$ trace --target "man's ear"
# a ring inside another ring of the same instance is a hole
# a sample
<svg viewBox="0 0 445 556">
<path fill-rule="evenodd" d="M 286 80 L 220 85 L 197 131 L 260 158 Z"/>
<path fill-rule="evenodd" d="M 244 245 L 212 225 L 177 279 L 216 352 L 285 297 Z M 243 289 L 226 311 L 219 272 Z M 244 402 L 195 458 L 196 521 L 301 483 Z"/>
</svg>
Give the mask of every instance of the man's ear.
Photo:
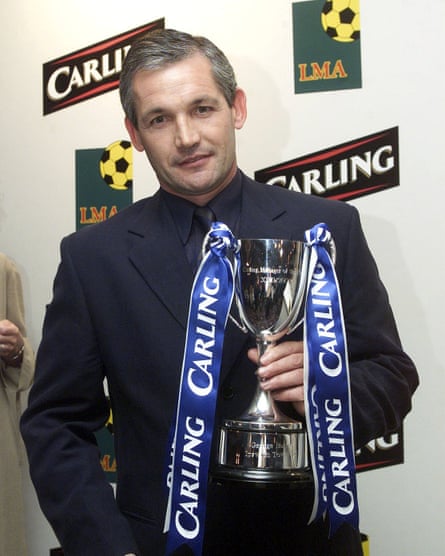
<svg viewBox="0 0 445 556">
<path fill-rule="evenodd" d="M 247 107 L 246 94 L 242 89 L 238 88 L 236 89 L 232 108 L 234 125 L 235 129 L 241 129 L 246 121 L 247 115 Z"/>
<path fill-rule="evenodd" d="M 144 151 L 144 147 L 140 139 L 140 136 L 138 131 L 128 117 L 125 117 L 125 126 L 130 137 L 131 141 L 133 145 L 139 152 L 143 152 Z"/>
</svg>

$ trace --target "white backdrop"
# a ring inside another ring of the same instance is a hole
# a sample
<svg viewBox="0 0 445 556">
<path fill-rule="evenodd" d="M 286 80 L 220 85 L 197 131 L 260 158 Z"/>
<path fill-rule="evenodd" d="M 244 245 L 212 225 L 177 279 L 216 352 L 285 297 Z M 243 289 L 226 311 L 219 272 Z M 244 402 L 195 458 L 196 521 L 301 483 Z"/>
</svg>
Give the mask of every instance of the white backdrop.
<svg viewBox="0 0 445 556">
<path fill-rule="evenodd" d="M 50 297 L 61 237 L 75 229 L 74 150 L 103 147 L 118 138 L 126 138 L 117 91 L 47 116 L 42 116 L 42 63 L 165 16 L 166 26 L 206 35 L 223 48 L 235 67 L 240 85 L 247 91 L 249 116 L 246 126 L 238 135 L 239 163 L 250 176 L 257 169 L 394 126 L 400 127 L 401 186 L 353 201 L 359 209 L 368 239 L 391 297 L 404 346 L 417 363 L 422 383 L 414 399 L 414 408 L 405 423 L 406 464 L 359 475 L 361 529 L 370 535 L 372 556 L 439 556 L 444 553 L 443 540 L 445 494 L 442 481 L 445 452 L 443 439 L 445 371 L 441 352 L 444 308 L 443 217 L 442 163 L 444 140 L 443 23 L 445 19 L 445 0 L 361 0 L 363 88 L 356 90 L 293 95 L 291 0 L 242 0 L 202 0 L 150 2 L 127 0 L 124 4 L 117 0 L 39 0 L 18 0 L 0 3 L 2 69 L 0 160 L 0 249 L 15 258 L 23 277 L 29 335 L 36 348 L 39 341 L 44 308 Z M 37 505 L 31 485 L 27 483 L 27 518 L 31 556 L 47 556 L 49 548 L 58 544 Z M 155 191 L 156 183 L 143 155 L 135 156 L 135 200 Z"/>
</svg>

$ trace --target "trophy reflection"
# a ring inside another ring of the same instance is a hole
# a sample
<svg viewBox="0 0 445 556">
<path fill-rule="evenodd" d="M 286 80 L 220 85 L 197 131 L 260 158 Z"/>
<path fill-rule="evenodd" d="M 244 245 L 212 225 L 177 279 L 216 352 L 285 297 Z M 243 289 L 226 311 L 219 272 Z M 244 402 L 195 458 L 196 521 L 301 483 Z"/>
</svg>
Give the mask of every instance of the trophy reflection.
<svg viewBox="0 0 445 556">
<path fill-rule="evenodd" d="M 236 302 L 243 329 L 255 335 L 259 357 L 280 337 L 296 328 L 306 289 L 309 251 L 303 242 L 279 239 L 242 239 L 240 243 L 240 260 L 236 278 Z M 244 414 L 236 419 L 225 419 L 220 430 L 217 476 L 235 480 L 259 482 L 284 482 L 310 480 L 311 476 L 308 466 L 308 451 L 306 431 L 302 422 L 291 419 L 282 413 L 270 393 L 263 391 L 258 383 L 254 397 Z"/>
</svg>

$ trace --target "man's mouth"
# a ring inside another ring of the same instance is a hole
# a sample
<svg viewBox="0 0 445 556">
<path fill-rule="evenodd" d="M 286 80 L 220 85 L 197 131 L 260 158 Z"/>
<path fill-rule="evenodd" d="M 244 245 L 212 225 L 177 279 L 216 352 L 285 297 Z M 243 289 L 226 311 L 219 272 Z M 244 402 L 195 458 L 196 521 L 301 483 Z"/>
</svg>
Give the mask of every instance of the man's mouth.
<svg viewBox="0 0 445 556">
<path fill-rule="evenodd" d="M 200 155 L 195 155 L 187 157 L 179 161 L 178 164 L 179 167 L 194 167 L 199 166 L 207 161 L 210 156 L 209 154 L 198 154 Z"/>
</svg>

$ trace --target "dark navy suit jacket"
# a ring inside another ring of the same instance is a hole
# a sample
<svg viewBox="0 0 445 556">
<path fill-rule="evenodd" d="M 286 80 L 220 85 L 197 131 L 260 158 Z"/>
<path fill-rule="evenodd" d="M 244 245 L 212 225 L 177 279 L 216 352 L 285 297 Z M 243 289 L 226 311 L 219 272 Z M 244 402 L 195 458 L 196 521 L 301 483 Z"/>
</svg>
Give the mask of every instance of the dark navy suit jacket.
<svg viewBox="0 0 445 556">
<path fill-rule="evenodd" d="M 47 309 L 41 345 L 38 351 L 35 382 L 21 426 L 28 452 L 32 477 L 42 508 L 69 556 L 121 556 L 129 551 L 149 556 L 163 555 L 165 539 L 162 530 L 167 495 L 164 478 L 168 435 L 176 405 L 190 293 L 193 277 L 171 215 L 158 194 L 135 203 L 105 222 L 84 229 L 62 240 L 61 261 L 55 281 L 53 299 Z M 256 183 L 243 175 L 240 237 L 276 237 L 304 240 L 304 232 L 318 222 L 326 222 L 338 246 L 336 267 L 342 295 L 349 350 L 355 437 L 357 447 L 398 427 L 410 408 L 411 395 L 417 384 L 417 374 L 411 361 L 402 351 L 388 300 L 362 232 L 357 211 L 351 206 Z M 246 357 L 249 338 L 229 321 L 225 339 L 217 417 L 238 417 L 250 400 L 255 384 L 254 367 Z M 117 503 L 101 469 L 94 433 L 107 420 L 108 410 L 103 388 L 103 377 L 107 377 L 112 406 L 118 470 Z M 249 506 L 247 493 L 239 499 L 223 495 L 213 519 L 210 507 L 208 531 L 216 531 L 226 515 L 231 517 L 230 527 L 249 528 L 245 515 L 253 516 L 253 531 L 267 525 L 267 515 L 256 515 L 256 503 Z M 242 530 L 240 537 L 248 539 L 239 555 L 260 554 L 250 531 Z M 297 549 L 278 548 L 267 554 L 305 554 Z M 285 522 L 288 505 L 275 507 L 281 522 Z M 237 550 L 220 549 L 221 554 L 235 555 Z M 215 556 L 218 551 L 214 545 L 207 554 Z M 274 530 L 267 532 L 273 544 Z M 301 329 L 292 336 L 301 337 Z"/>
</svg>

